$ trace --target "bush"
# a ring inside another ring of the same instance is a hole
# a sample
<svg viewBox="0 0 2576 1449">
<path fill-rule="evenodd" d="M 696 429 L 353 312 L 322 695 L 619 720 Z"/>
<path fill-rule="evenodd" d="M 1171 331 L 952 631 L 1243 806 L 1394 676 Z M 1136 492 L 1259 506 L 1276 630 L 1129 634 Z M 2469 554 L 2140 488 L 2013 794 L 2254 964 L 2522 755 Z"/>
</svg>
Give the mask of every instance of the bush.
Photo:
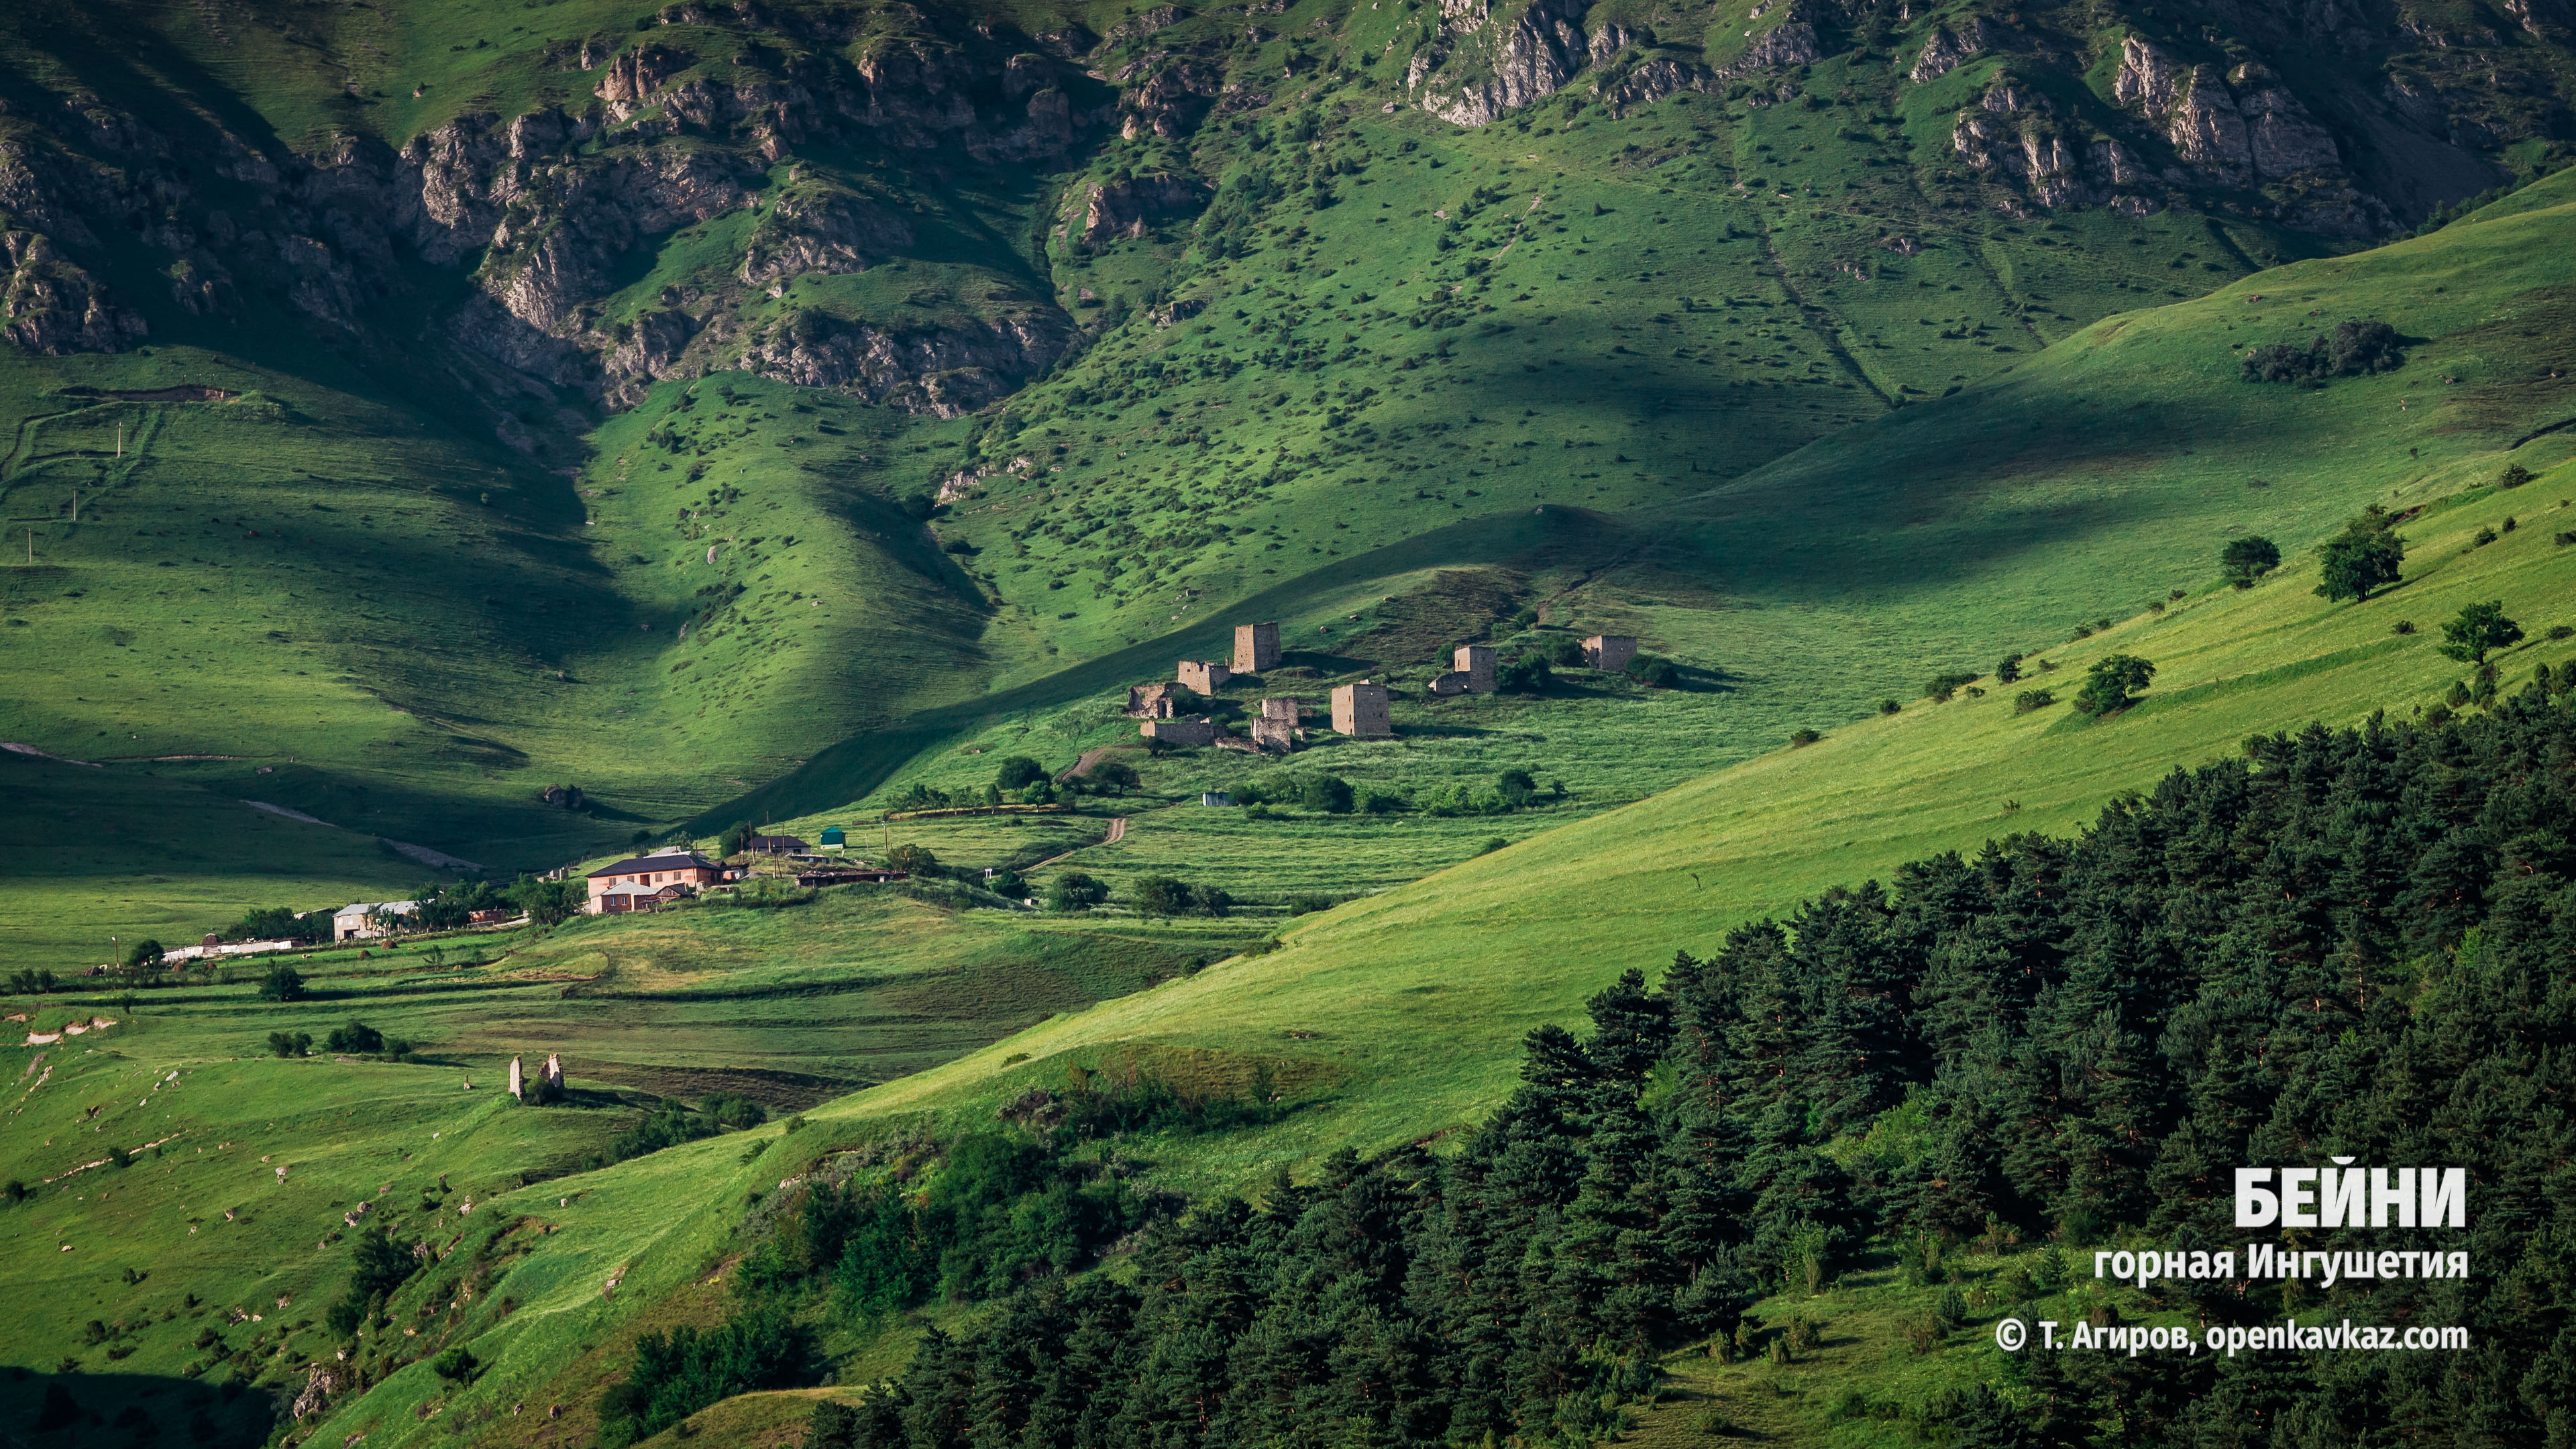
<svg viewBox="0 0 2576 1449">
<path fill-rule="evenodd" d="M 1674 661 L 1660 656 L 1640 654 L 1631 658 L 1624 670 L 1629 677 L 1650 688 L 1670 689 L 1678 687 L 1682 680 L 1680 668 Z"/>
<path fill-rule="evenodd" d="M 1011 756 L 1000 762 L 995 780 L 997 787 L 1005 791 L 1019 790 L 1046 778 L 1046 771 L 1040 762 L 1025 756 Z"/>
<path fill-rule="evenodd" d="M 2249 349 L 2241 361 L 2241 376 L 2248 382 L 2293 382 L 2313 385 L 2332 377 L 2369 375 L 2400 368 L 2405 360 L 2399 335 L 2388 324 L 2374 320 L 2353 320 L 2337 324 L 2330 332 L 2317 334 L 2304 349 L 2287 344 L 2272 344 Z"/>
<path fill-rule="evenodd" d="M 1165 876 L 1151 876 L 1135 881 L 1131 893 L 1138 910 L 1147 915 L 1177 916 L 1187 913 L 1191 907 L 1190 886 L 1176 878 Z"/>
<path fill-rule="evenodd" d="M 1482 844 L 1478 852 L 1479 855 L 1491 853 L 1505 848 L 1509 843 L 1504 837 L 1489 837 Z"/>
<path fill-rule="evenodd" d="M 1810 728 L 1801 728 L 1792 732 L 1789 738 L 1792 746 L 1801 748 L 1820 741 L 1822 737 L 1820 733 Z"/>
<path fill-rule="evenodd" d="M 711 1094 L 700 1102 L 700 1111 L 721 1126 L 736 1129 L 746 1129 L 758 1126 L 767 1120 L 766 1108 L 757 1102 L 735 1094 Z"/>
<path fill-rule="evenodd" d="M 2408 636 L 2417 633 L 2417 628 L 2411 620 L 2400 619 L 2392 627 L 2392 633 L 2401 636 Z"/>
<path fill-rule="evenodd" d="M 936 873 L 940 866 L 934 854 L 925 847 L 908 842 L 894 847 L 889 854 L 888 863 L 892 868 L 904 871 L 913 876 L 926 877 Z"/>
<path fill-rule="evenodd" d="M 1497 687 L 1500 692 L 1528 695 L 1542 695 L 1553 688 L 1553 672 L 1546 658 L 1538 653 L 1526 653 L 1499 666 L 1497 673 Z"/>
<path fill-rule="evenodd" d="M 1290 897 L 1287 903 L 1288 912 L 1291 917 L 1330 910 L 1337 904 L 1333 898 L 1319 894 L 1303 894 Z"/>
<path fill-rule="evenodd" d="M 557 924 L 583 911 L 587 905 L 585 884 L 577 879 L 545 880 L 523 875 L 518 881 L 499 893 L 502 899 L 528 915 L 532 923 L 540 926 Z"/>
<path fill-rule="evenodd" d="M 385 1040 L 379 1031 L 353 1018 L 345 1026 L 333 1029 L 326 1041 L 326 1049 L 334 1053 L 359 1053 L 372 1054 L 384 1051 Z"/>
<path fill-rule="evenodd" d="M 1523 808 L 1531 802 L 1536 792 L 1535 782 L 1528 771 L 1516 767 L 1502 771 L 1498 778 L 1498 793 L 1503 804 L 1510 809 Z"/>
<path fill-rule="evenodd" d="M 2143 658 L 2127 655 L 2112 655 L 2094 662 L 2084 685 L 2073 702 L 2078 712 L 2096 717 L 2112 713 L 2127 706 L 2136 692 L 2147 688 L 2155 672 L 2155 666 Z"/>
<path fill-rule="evenodd" d="M 1200 914 L 1214 918 L 1225 918 L 1236 903 L 1230 893 L 1221 887 L 1205 885 L 1192 888 L 1192 905 Z"/>
<path fill-rule="evenodd" d="M 1107 887 L 1086 873 L 1079 871 L 1065 871 L 1051 883 L 1047 898 L 1049 908 L 1058 911 L 1083 911 L 1103 903 L 1110 897 Z"/>
<path fill-rule="evenodd" d="M 1359 802 L 1359 808 L 1369 815 L 1385 815 L 1395 813 L 1405 808 L 1407 804 L 1405 797 L 1400 794 L 1371 788 L 1362 795 Z"/>
<path fill-rule="evenodd" d="M 303 1032 L 274 1031 L 268 1034 L 267 1043 L 274 1056 L 281 1058 L 299 1058 L 309 1055 L 312 1042 L 311 1034 Z"/>
<path fill-rule="evenodd" d="M 2014 704 L 2015 714 L 2024 714 L 2048 707 L 2054 703 L 2053 692 L 2045 688 L 2022 691 L 2015 696 Z"/>
<path fill-rule="evenodd" d="M 2494 486 L 2500 490 L 2510 490 L 2520 488 L 2533 480 L 2534 475 L 2521 465 L 2516 463 L 2507 466 L 2498 476 Z"/>
<path fill-rule="evenodd" d="M 439 1377 L 461 1384 L 470 1383 L 478 1374 L 480 1366 L 476 1358 L 462 1345 L 455 1345 L 440 1353 L 432 1362 L 432 1369 Z"/>
<path fill-rule="evenodd" d="M 1883 715 L 1890 715 L 1900 713 L 1902 707 L 1899 701 L 1893 698 L 1886 698 L 1881 701 L 1878 707 L 1878 712 Z"/>
<path fill-rule="evenodd" d="M 1967 672 L 1946 672 L 1936 676 L 1925 685 L 1924 696 L 1938 702 L 1949 702 L 1958 689 L 1972 683 L 1982 676 Z"/>
<path fill-rule="evenodd" d="M 12 994 L 33 995 L 47 994 L 59 983 L 50 969 L 31 969 L 23 968 L 13 972 L 9 978 L 8 989 Z"/>
<path fill-rule="evenodd" d="M 1351 812 L 1354 802 L 1354 791 L 1347 781 L 1333 775 L 1315 775 L 1307 778 L 1300 787 L 1299 802 L 1306 809 L 1329 814 L 1346 814 Z"/>
<path fill-rule="evenodd" d="M 2278 567 L 2280 560 L 2279 548 L 2269 538 L 2250 536 L 2229 541 L 2223 549 L 2220 560 L 2223 574 L 2236 589 L 2250 589 L 2260 577 Z"/>
<path fill-rule="evenodd" d="M 2006 655 L 1998 664 L 1994 672 L 1994 676 L 1998 683 L 2007 684 L 2017 682 L 2021 677 L 2019 668 L 2024 656 L 2016 653 Z"/>
<path fill-rule="evenodd" d="M 325 912 L 317 911 L 300 917 L 291 907 L 279 906 L 250 911 L 220 934 L 228 941 L 268 940 L 285 939 L 309 942 L 322 940 L 327 933 L 331 917 Z"/>
</svg>

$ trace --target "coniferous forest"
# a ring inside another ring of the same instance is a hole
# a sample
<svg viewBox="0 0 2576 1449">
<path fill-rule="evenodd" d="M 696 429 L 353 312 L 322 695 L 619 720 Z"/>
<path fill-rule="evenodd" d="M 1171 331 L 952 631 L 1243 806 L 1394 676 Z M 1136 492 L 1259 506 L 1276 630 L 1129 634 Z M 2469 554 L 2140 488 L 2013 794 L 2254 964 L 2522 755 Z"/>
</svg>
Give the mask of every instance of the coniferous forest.
<svg viewBox="0 0 2576 1449">
<path fill-rule="evenodd" d="M 1679 954 L 1653 988 L 1638 970 L 1591 1000 L 1589 1032 L 1533 1031 L 1518 1092 L 1455 1153 L 1340 1154 L 1314 1179 L 1154 1218 L 1129 1273 L 1067 1274 L 1037 1260 L 979 1329 L 929 1338 L 900 1380 L 816 1413 L 814 1444 L 839 1449 L 1584 1442 L 1617 1432 L 1624 1408 L 1657 1394 L 1660 1354 L 1705 1342 L 1713 1355 L 1795 1353 L 1800 1326 L 1757 1332 L 1742 1310 L 1762 1293 L 1817 1294 L 1868 1256 L 1977 1237 L 2042 1246 L 2009 1281 L 2028 1299 L 2092 1278 L 2094 1248 L 2235 1249 L 2235 1277 L 2153 1283 L 2149 1304 L 2209 1325 L 2339 1322 L 2467 1327 L 2468 1352 L 2020 1353 L 2008 1382 L 1945 1406 L 1950 1444 L 2353 1445 L 2434 1433 L 2445 1442 L 2558 1445 L 2576 1435 L 2576 1343 L 2564 1307 L 2576 1262 L 2566 1109 L 2576 1035 L 2576 709 L 2537 686 L 2485 717 L 2276 735 L 2112 805 L 2077 839 L 2020 835 L 1809 901 L 1791 919 L 1739 928 L 1706 960 Z M 2467 1230 L 2236 1230 L 2233 1168 L 2322 1161 L 2467 1167 Z M 2248 1278 L 2245 1245 L 2468 1251 L 2466 1278 Z M 2045 1315 L 2007 1299 L 1984 1314 Z"/>
</svg>

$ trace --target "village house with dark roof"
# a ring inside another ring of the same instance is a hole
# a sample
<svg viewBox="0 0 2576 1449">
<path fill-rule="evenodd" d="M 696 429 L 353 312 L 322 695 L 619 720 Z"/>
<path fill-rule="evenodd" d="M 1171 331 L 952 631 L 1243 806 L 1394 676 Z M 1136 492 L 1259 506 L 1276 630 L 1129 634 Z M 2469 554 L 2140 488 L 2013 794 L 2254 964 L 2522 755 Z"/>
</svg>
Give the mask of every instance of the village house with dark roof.
<svg viewBox="0 0 2576 1449">
<path fill-rule="evenodd" d="M 661 904 L 694 895 L 698 890 L 723 879 L 723 867 L 693 851 L 625 859 L 587 874 L 588 913 L 609 914 L 652 909 Z"/>
</svg>

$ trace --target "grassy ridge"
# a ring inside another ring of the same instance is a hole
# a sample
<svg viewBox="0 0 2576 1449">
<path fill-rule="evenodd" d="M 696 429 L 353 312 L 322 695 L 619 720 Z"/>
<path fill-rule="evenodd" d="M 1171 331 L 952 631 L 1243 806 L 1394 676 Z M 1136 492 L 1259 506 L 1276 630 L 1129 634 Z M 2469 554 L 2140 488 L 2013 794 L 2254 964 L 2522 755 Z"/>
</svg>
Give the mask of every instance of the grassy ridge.
<svg viewBox="0 0 2576 1449">
<path fill-rule="evenodd" d="M 2248 733 L 2431 703 L 2463 670 L 2434 652 L 2435 625 L 2467 602 L 2501 597 L 2534 637 L 2501 662 L 2511 678 L 2568 649 L 2540 637 L 2565 618 L 2576 556 L 2557 546 L 2570 442 L 2558 432 L 2509 450 L 2539 412 L 2521 392 L 2555 396 L 2541 363 L 2565 338 L 2551 330 L 2509 352 L 2497 343 L 2496 318 L 2533 317 L 2557 285 L 2566 201 L 2335 263 L 2311 263 L 2243 285 L 2294 315 L 2248 327 L 2240 294 L 2108 322 L 2004 380 L 1861 431 L 1700 500 L 1706 538 L 1761 540 L 1792 499 L 1856 500 L 1855 516 L 1926 524 L 1918 532 L 1804 529 L 1790 549 L 1878 560 L 1859 580 L 1897 593 L 1906 574 L 1966 576 L 1945 617 L 1965 636 L 1984 580 L 2016 564 L 2024 604 L 2123 558 L 2115 584 L 2156 599 L 2187 578 L 2205 581 L 2186 598 L 2067 644 L 2061 631 L 2001 640 L 2054 663 L 2057 706 L 2017 715 L 2011 688 L 1833 728 L 1823 744 L 1778 752 L 1300 924 L 1279 953 L 1239 960 L 1064 1021 L 828 1109 L 860 1116 L 986 1102 L 1052 1070 L 1061 1055 L 1124 1041 L 1325 1057 L 1347 1075 L 1337 1101 L 1261 1137 L 1184 1148 L 1194 1171 L 1236 1182 L 1276 1158 L 1421 1136 L 1469 1122 L 1507 1087 L 1520 1034 L 1569 1013 L 1601 982 L 1833 884 L 2018 829 L 2075 829 L 2114 794 L 2231 750 Z M 2401 372 L 2305 392 L 2237 383 L 2226 345 L 2314 327 L 2319 316 L 2385 315 L 2425 342 Z M 2296 550 L 2364 501 L 2426 509 L 2401 530 L 2413 541 L 2406 584 L 2356 608 L 2313 596 L 2314 565 Z M 2288 498 L 2290 565 L 2248 593 L 2206 584 L 2225 526 Z M 2084 729 L 2064 705 L 2089 662 L 2115 651 L 2150 657 L 2161 671 L 2144 706 Z M 1942 546 L 1986 520 L 2052 512 L 2090 495 L 2107 527 L 2051 548 L 1996 548 L 1982 558 Z M 2131 393 L 2176 416 L 2152 466 L 2120 428 L 2097 428 L 2075 400 Z M 1918 628 L 1928 590 L 1852 617 L 1848 627 Z M 2519 492 L 2486 489 L 2509 455 L 2542 477 Z M 1992 666 L 1961 650 L 1928 655 L 1923 665 Z M 1732 565 L 1751 578 L 1765 555 L 1739 543 Z M 2524 525 L 2483 547 L 2474 538 L 2511 516 Z M 2130 478 L 2125 502 L 2103 479 Z"/>
</svg>

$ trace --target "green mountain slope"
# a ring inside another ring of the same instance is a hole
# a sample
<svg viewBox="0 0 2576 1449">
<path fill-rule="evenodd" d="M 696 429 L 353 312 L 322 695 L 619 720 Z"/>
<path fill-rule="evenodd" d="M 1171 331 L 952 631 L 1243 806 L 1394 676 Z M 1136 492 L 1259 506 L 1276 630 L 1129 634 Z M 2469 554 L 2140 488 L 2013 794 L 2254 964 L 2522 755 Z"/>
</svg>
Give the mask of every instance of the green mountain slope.
<svg viewBox="0 0 2576 1449">
<path fill-rule="evenodd" d="M 1897 17 L 1868 8 L 1601 15 L 1558 33 L 1509 9 L 1449 16 L 1308 2 L 1280 15 L 1032 11 L 1003 26 L 940 10 L 468 5 L 325 12 L 261 1 L 231 13 L 136 3 L 30 11 L 7 18 L 11 368 L 0 389 L 22 432 L 0 483 L 42 569 L 10 584 L 27 626 L 0 641 L 44 688 L 0 715 L 0 735 L 61 755 L 250 755 L 289 781 L 189 763 L 186 781 L 506 869 L 548 865 L 698 819 L 836 806 L 987 712 L 911 717 L 1016 685 L 1078 699 L 1230 608 L 1338 622 L 1428 565 L 1530 565 L 1521 519 L 1541 503 L 1615 513 L 1680 498 L 1890 407 L 1958 388 L 2110 313 L 2399 228 L 2471 190 L 2555 164 L 2547 111 L 2566 67 L 2544 25 L 2478 65 L 2453 35 L 2359 19 L 2171 21 L 2113 5 Z M 227 601 L 225 631 L 184 659 L 227 708 L 182 708 L 93 666 L 92 629 L 177 641 L 189 599 Z M 1752 631 L 1704 641 L 1765 710 L 1881 668 Z M 2264 157 L 2201 145 L 2192 116 L 2220 102 L 2274 117 Z M 839 742 L 875 764 L 749 796 Z M 183 384 L 259 394 L 222 402 L 97 400 Z M 135 515 L 191 520 L 194 554 L 140 538 Z M 579 784 L 598 809 L 571 819 L 536 803 L 542 784 Z M 64 910 L 134 894 L 141 858 Z M 2230 79 L 2179 98 L 2172 78 L 2224 59 Z M 2404 107 L 2359 104 L 2383 72 L 2403 79 Z M 1606 560 L 1559 543 L 1548 559 L 1577 574 Z"/>
<path fill-rule="evenodd" d="M 2464 670 L 2435 652 L 2436 625 L 2468 602 L 2501 597 L 2532 635 L 2503 665 L 2520 672 L 2567 649 L 2542 637 L 2571 618 L 2561 461 L 2576 445 L 2563 430 L 2514 445 L 2570 405 L 2553 367 L 2571 336 L 2552 316 L 2572 195 L 2562 199 L 2344 261 L 2300 264 L 2207 300 L 2112 320 L 2000 380 L 1821 445 L 1674 511 L 1705 531 L 1678 549 L 1724 539 L 1743 578 L 1796 579 L 1801 571 L 1740 540 L 1780 537 L 1784 554 L 1831 551 L 1864 592 L 1845 628 L 1919 629 L 1966 611 L 1909 613 L 1917 576 L 2042 599 L 2080 573 L 2105 574 L 2153 604 L 2071 643 L 2058 630 L 2011 639 L 2030 682 L 1833 728 L 1822 743 L 1775 753 L 1289 928 L 1278 953 L 1244 958 L 1058 1023 L 832 1108 L 865 1116 L 994 1101 L 1061 1070 L 1063 1057 L 1134 1041 L 1329 1062 L 1343 1083 L 1319 1109 L 1252 1139 L 1178 1150 L 1224 1181 L 1277 1157 L 1415 1138 L 1470 1122 L 1513 1079 L 1515 1043 L 1531 1026 L 1563 1017 L 1620 970 L 1711 943 L 1728 926 L 1905 860 L 2023 829 L 2066 830 L 2170 769 L 2229 753 L 2249 733 L 2432 704 Z M 2240 382 L 2228 344 L 2314 329 L 2309 313 L 2383 315 L 2420 341 L 2404 369 L 2309 390 Z M 2307 547 L 2368 502 L 2409 511 L 2407 582 L 2359 607 L 2318 599 Z M 2155 661 L 2155 687 L 2140 707 L 2089 729 L 2066 705 L 2091 662 L 2117 652 Z M 2209 584 L 2218 548 L 2260 506 L 2291 562 L 2249 593 Z M 2026 549 L 1992 520 L 2096 512 L 2109 527 Z M 2130 399 L 2160 416 L 2148 455 L 2137 436 L 2095 423 L 2085 399 Z M 1853 517 L 1915 524 L 1892 538 L 1813 525 L 1848 496 Z M 2294 325 L 2249 326 L 2250 292 L 2296 312 Z M 2488 487 L 2510 460 L 2540 479 L 2511 493 Z M 2015 694 L 2049 685 L 2058 703 L 2019 714 Z M 1989 674 L 1991 660 L 1931 656 Z"/>
<path fill-rule="evenodd" d="M 2541 360 L 2568 335 L 2545 323 L 2565 202 L 2502 211 L 2356 260 L 2339 280 L 2273 274 L 2245 285 L 2335 315 L 2384 315 L 2415 340 L 2403 369 L 2308 390 L 2241 383 L 2223 360 L 2244 301 L 2231 295 L 2113 321 L 2008 377 L 1872 427 L 1886 435 L 1835 470 L 1801 455 L 1776 466 L 1817 499 L 1840 487 L 1890 509 L 1883 470 L 1912 463 L 1931 496 L 2011 516 L 2012 491 L 1943 480 L 1958 440 L 2060 428 L 2056 470 L 2018 483 L 2046 499 L 2131 446 L 2115 432 L 2092 455 L 2077 398 L 2120 385 L 2239 418 L 2193 438 L 2231 449 L 2224 498 L 2309 499 L 2305 537 L 2280 530 L 2287 566 L 2244 592 L 2206 581 L 2223 528 L 2192 471 L 2138 512 L 2186 538 L 2137 538 L 2140 557 L 2200 558 L 2200 585 L 2076 640 L 2027 639 L 2024 682 L 1865 720 L 1291 926 L 1276 951 L 1235 957 L 1108 1001 L 1118 972 L 1162 973 L 1188 945 L 1153 947 L 1113 921 L 1005 994 L 975 987 L 1037 944 L 989 913 L 946 920 L 895 902 L 747 911 L 593 923 L 527 948 L 504 979 L 444 984 L 416 955 L 337 965 L 323 1002 L 288 1013 L 230 994 L 146 1012 L 67 1056 L 25 1109 L 75 1123 L 121 1079 L 213 1069 L 291 1017 L 325 1028 L 349 1011 L 422 1034 L 448 1066 L 233 1061 L 236 1091 L 190 1109 L 189 1131 L 284 1151 L 291 1179 L 347 1156 L 320 1202 L 278 1198 L 277 1240 L 298 1222 L 326 1243 L 304 1267 L 270 1256 L 127 1283 L 88 1257 L 43 1252 L 90 1231 L 137 1243 L 184 1238 L 209 1169 L 145 1157 L 95 1206 L 56 1187 L 0 1220 L 15 1261 L 44 1261 L 66 1307 L 32 1342 L 86 1395 L 101 1365 L 78 1325 L 121 1316 L 132 1372 L 185 1376 L 196 1306 L 330 1296 L 347 1254 L 327 1236 L 363 1176 L 395 1181 L 404 1203 L 445 1171 L 450 1190 L 420 1208 L 449 1237 L 464 1188 L 495 1224 L 533 1218 L 527 1247 L 476 1248 L 408 1289 L 399 1307 L 437 1343 L 469 1343 L 485 1371 L 468 1387 L 411 1362 L 335 1411 L 320 1433 L 510 1438 L 513 1406 L 564 1403 L 577 1431 L 642 1330 L 721 1317 L 724 1261 L 766 1196 L 838 1152 L 922 1125 L 973 1126 L 1027 1087 L 1121 1060 L 1215 1091 L 1267 1072 L 1287 1114 L 1259 1130 L 1137 1138 L 1155 1181 L 1188 1189 L 1241 1187 L 1330 1150 L 1431 1138 L 1480 1118 L 1509 1086 L 1526 1029 L 1571 1018 L 1600 983 L 1830 886 L 2016 830 L 2067 830 L 2173 767 L 2230 754 L 2247 734 L 2429 707 L 2466 671 L 2434 651 L 2438 624 L 2467 603 L 2497 598 L 2531 638 L 2496 660 L 2506 688 L 2575 651 L 2570 588 L 2568 434 L 2495 406 L 2496 327 Z M 572 1039 L 622 1087 L 687 1094 L 805 1073 L 797 1100 L 904 1050 L 943 1057 L 1026 1010 L 1068 1010 L 977 1052 L 806 1110 L 801 1126 L 676 1146 L 615 1167 L 515 1188 L 515 1177 L 594 1152 L 637 1117 L 633 1106 L 542 1120 L 574 1136 L 551 1146 L 521 1141 L 522 1116 L 459 1104 L 511 1052 Z M 2405 511 L 2406 581 L 2363 605 L 2319 599 L 2306 543 L 2365 500 Z M 2089 725 L 2064 703 L 2091 662 L 2114 652 L 2153 659 L 2159 674 L 2137 707 Z M 247 1371 L 301 1387 L 327 1338 L 317 1316 L 259 1336 Z M 797 1006 L 796 982 L 828 940 L 835 997 L 881 1011 L 878 1041 L 852 1051 L 834 1009 Z M 332 1140 L 330 1123 L 359 1104 L 341 1078 L 440 1136 Z M 830 1339 L 856 1375 L 888 1372 L 904 1352 L 902 1337 Z M 1767 486 L 1760 473 L 1673 511 L 1685 525 L 1703 524 Z M 938 1000 L 971 1016 L 983 997 L 1000 1011 L 925 1033 L 898 1013 Z M 2407 436 L 2336 444 L 2411 393 Z M 1894 1322 L 1925 1307 L 1892 1285 L 1863 1283 L 1866 1310 Z M 67 1165 L 50 1140 L 13 1140 L 29 1183 Z M 487 1266 L 507 1269 L 505 1298 L 453 1292 Z M 899 940 L 919 980 L 887 972 L 868 943 Z M 101 1129 L 139 1133 L 154 1110 L 146 1093 Z M 612 969 L 623 977 L 595 996 L 545 997 Z M 33 1025 L 117 1007 L 79 998 Z M 2037 685 L 2058 702 L 2022 713 L 2012 696 Z M 2509 461 L 2536 476 L 2511 491 L 2492 486 Z M 1776 1429 L 1806 1433 L 1805 1411 L 1784 1408 Z M 793 1416 L 794 1399 L 728 1413 Z"/>
</svg>

